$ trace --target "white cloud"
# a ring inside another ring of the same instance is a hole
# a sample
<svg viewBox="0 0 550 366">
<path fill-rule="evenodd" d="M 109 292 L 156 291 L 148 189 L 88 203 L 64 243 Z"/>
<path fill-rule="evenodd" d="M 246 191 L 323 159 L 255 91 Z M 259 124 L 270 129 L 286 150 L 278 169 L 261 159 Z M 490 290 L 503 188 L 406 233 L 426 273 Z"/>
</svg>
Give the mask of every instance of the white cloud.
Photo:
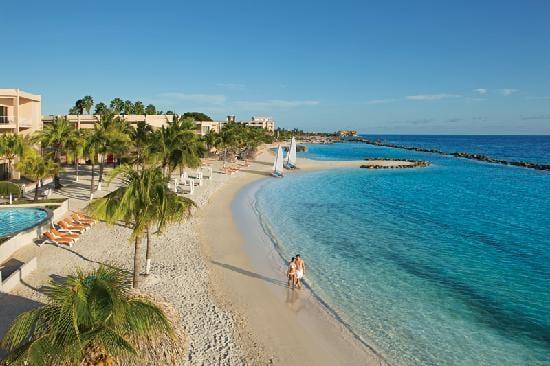
<svg viewBox="0 0 550 366">
<path fill-rule="evenodd" d="M 505 96 L 509 96 L 517 92 L 518 90 L 516 89 L 506 88 L 504 89 L 499 89 L 498 91 L 501 95 Z"/>
<path fill-rule="evenodd" d="M 479 94 L 485 94 L 489 91 L 487 89 L 483 88 L 477 88 L 479 89 L 474 89 L 474 93 L 475 92 Z"/>
<path fill-rule="evenodd" d="M 236 106 L 245 109 L 258 110 L 262 109 L 283 108 L 292 108 L 306 106 L 314 106 L 320 104 L 320 101 L 308 100 L 270 100 L 266 101 L 237 101 L 233 104 Z"/>
<path fill-rule="evenodd" d="M 367 104 L 371 105 L 382 104 L 390 103 L 396 100 L 394 99 L 373 99 L 375 100 L 371 100 L 367 101 Z"/>
<path fill-rule="evenodd" d="M 219 105 L 225 103 L 226 99 L 225 95 L 205 94 L 194 94 L 175 92 L 171 92 L 167 93 L 162 93 L 161 96 L 163 98 L 169 99 L 173 101 L 181 101 L 197 103 L 212 104 Z"/>
<path fill-rule="evenodd" d="M 445 99 L 453 98 L 457 98 L 461 97 L 461 95 L 453 94 L 448 94 L 442 93 L 444 94 L 438 94 L 418 95 L 406 96 L 407 101 L 408 100 L 419 101 L 431 101 Z"/>
</svg>

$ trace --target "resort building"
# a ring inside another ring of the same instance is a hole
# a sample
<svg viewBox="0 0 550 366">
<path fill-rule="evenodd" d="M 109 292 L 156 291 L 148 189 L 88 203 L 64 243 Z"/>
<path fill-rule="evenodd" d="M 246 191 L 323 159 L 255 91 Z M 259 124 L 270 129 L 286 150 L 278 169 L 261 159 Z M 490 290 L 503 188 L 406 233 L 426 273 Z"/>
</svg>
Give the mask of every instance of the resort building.
<svg viewBox="0 0 550 366">
<path fill-rule="evenodd" d="M 199 135 L 203 136 L 209 133 L 210 131 L 214 131 L 215 133 L 219 133 L 224 124 L 223 122 L 213 121 L 198 121 L 196 122 L 197 126 L 197 131 Z"/>
<path fill-rule="evenodd" d="M 255 127 L 262 128 L 270 132 L 274 132 L 275 128 L 275 124 L 273 118 L 271 117 L 257 116 L 253 116 L 250 121 L 246 121 L 240 122 L 249 127 Z"/>
<path fill-rule="evenodd" d="M 94 128 L 94 125 L 100 121 L 100 115 L 65 115 L 63 116 L 49 115 L 41 117 L 43 124 L 52 123 L 56 117 L 64 117 L 78 129 L 90 129 Z M 174 115 L 120 115 L 118 116 L 131 124 L 131 125 L 136 126 L 138 122 L 142 122 L 143 121 L 154 128 L 159 128 L 174 120 Z M 197 134 L 204 136 L 211 130 L 218 133 L 219 133 L 224 122 L 210 121 L 197 121 L 196 126 Z"/>
<path fill-rule="evenodd" d="M 40 130 L 42 126 L 41 117 L 41 96 L 28 93 L 18 89 L 0 89 L 0 134 L 14 134 L 29 135 L 35 131 Z M 0 180 L 8 179 L 8 161 L 0 156 Z M 11 177 L 18 179 L 20 174 L 14 170 Z"/>
<path fill-rule="evenodd" d="M 341 137 L 352 137 L 357 135 L 357 131 L 355 130 L 340 130 L 336 133 Z"/>
<path fill-rule="evenodd" d="M 168 122 L 172 122 L 174 117 L 173 115 L 120 115 L 119 117 L 130 123 L 131 125 L 135 126 L 138 122 L 143 121 L 154 128 L 159 128 L 163 126 Z M 100 121 L 100 115 L 65 115 L 64 117 L 78 129 L 90 129 L 94 128 L 94 125 Z M 60 117 L 62 116 L 49 115 L 42 117 L 42 122 L 45 124 L 53 122 L 56 117 Z"/>
<path fill-rule="evenodd" d="M 10 133 L 27 135 L 37 130 L 41 129 L 42 124 L 41 119 L 41 96 L 28 93 L 18 89 L 0 89 L 0 133 Z"/>
</svg>

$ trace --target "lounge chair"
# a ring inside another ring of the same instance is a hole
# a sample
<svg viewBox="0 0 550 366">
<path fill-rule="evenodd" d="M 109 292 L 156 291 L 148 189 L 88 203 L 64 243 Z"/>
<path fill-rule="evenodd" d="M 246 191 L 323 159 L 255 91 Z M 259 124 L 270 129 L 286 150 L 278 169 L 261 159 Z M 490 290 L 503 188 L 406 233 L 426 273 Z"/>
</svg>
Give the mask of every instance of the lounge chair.
<svg viewBox="0 0 550 366">
<path fill-rule="evenodd" d="M 42 234 L 46 237 L 46 241 L 54 244 L 57 246 L 64 245 L 69 247 L 70 248 L 73 246 L 74 240 L 66 238 L 62 238 L 54 236 L 51 232 L 45 232 Z"/>
<path fill-rule="evenodd" d="M 76 234 L 69 232 L 63 232 L 64 229 L 61 229 L 61 231 L 59 231 L 55 228 L 51 228 L 50 231 L 55 237 L 62 238 L 71 239 L 75 241 L 76 242 L 79 238 L 80 237 Z"/>
<path fill-rule="evenodd" d="M 92 219 L 88 219 L 77 214 L 78 213 L 73 213 L 70 218 L 78 224 L 82 225 L 91 226 L 91 225 L 96 222 Z"/>
<path fill-rule="evenodd" d="M 79 212 L 75 211 L 74 213 L 73 211 L 73 216 L 75 216 L 79 218 L 81 220 L 94 222 L 98 221 L 92 217 L 81 212 Z"/>
<path fill-rule="evenodd" d="M 85 231 L 88 227 L 81 225 L 69 222 L 69 220 L 65 219 L 60 221 L 56 224 L 59 226 L 63 229 L 70 232 L 76 232 L 81 233 Z"/>
</svg>

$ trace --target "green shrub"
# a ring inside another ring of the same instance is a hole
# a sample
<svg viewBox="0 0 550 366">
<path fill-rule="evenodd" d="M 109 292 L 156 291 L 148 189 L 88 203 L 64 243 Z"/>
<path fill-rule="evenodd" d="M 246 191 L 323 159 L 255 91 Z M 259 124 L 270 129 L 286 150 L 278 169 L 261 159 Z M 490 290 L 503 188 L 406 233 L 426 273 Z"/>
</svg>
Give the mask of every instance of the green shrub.
<svg viewBox="0 0 550 366">
<path fill-rule="evenodd" d="M 14 183 L 7 181 L 0 181 L 0 196 L 9 196 L 10 192 L 13 196 L 18 197 L 22 196 L 21 195 L 21 190 L 20 186 Z"/>
</svg>

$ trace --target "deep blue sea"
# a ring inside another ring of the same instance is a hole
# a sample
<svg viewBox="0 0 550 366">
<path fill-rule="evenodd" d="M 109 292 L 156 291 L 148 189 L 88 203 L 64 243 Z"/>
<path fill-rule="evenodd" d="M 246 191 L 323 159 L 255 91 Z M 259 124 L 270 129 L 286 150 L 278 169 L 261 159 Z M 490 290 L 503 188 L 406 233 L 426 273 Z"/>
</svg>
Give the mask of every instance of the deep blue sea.
<svg viewBox="0 0 550 366">
<path fill-rule="evenodd" d="M 394 365 L 550 365 L 550 173 L 523 168 L 489 164 L 475 161 L 368 145 L 367 144 L 310 145 L 308 153 L 298 154 L 312 159 L 333 160 L 358 160 L 369 157 L 391 157 L 429 160 L 433 164 L 427 168 L 396 170 L 339 169 L 293 174 L 267 182 L 256 194 L 256 205 L 263 225 L 276 241 L 284 258 L 300 253 L 307 263 L 307 282 L 314 292 L 323 299 L 351 330 L 382 354 Z M 550 137 L 440 136 L 386 136 L 384 141 L 415 146 L 437 147 L 442 150 L 476 152 L 500 158 L 550 163 Z"/>
</svg>

